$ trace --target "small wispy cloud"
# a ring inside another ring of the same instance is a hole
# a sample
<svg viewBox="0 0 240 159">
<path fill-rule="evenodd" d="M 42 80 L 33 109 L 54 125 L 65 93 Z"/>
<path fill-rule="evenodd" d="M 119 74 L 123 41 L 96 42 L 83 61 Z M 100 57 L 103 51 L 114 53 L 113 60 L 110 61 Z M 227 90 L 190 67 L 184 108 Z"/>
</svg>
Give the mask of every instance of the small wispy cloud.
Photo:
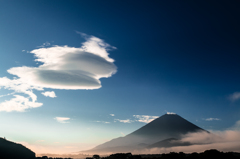
<svg viewBox="0 0 240 159">
<path fill-rule="evenodd" d="M 238 121 L 237 121 L 235 125 L 230 129 L 234 130 L 239 130 L 240 132 L 240 120 Z"/>
<path fill-rule="evenodd" d="M 136 121 L 146 123 L 148 123 L 154 120 L 160 116 L 156 116 L 142 115 L 133 115 L 136 119 L 137 117 Z"/>
<path fill-rule="evenodd" d="M 113 120 L 118 121 L 124 123 L 130 123 L 135 122 L 129 119 L 122 120 L 120 119 L 115 119 Z"/>
<path fill-rule="evenodd" d="M 168 115 L 176 115 L 176 113 L 172 112 L 167 112 Z"/>
<path fill-rule="evenodd" d="M 115 116 L 115 114 L 110 114 L 110 116 Z"/>
<path fill-rule="evenodd" d="M 92 121 L 95 122 L 101 123 L 110 124 L 110 122 L 104 121 Z"/>
<path fill-rule="evenodd" d="M 51 43 L 47 42 L 44 43 L 40 46 L 37 47 L 41 48 L 46 47 L 51 45 Z"/>
<path fill-rule="evenodd" d="M 55 117 L 54 119 L 60 123 L 70 123 L 68 121 L 71 119 L 67 117 Z"/>
<path fill-rule="evenodd" d="M 44 96 L 53 98 L 57 97 L 54 91 L 47 91 L 42 93 Z"/>
<path fill-rule="evenodd" d="M 9 93 L 4 95 L 0 95 L 0 98 L 3 97 L 15 94 L 15 92 L 11 93 Z"/>
<path fill-rule="evenodd" d="M 207 118 L 202 120 L 209 121 L 218 121 L 222 119 L 216 118 Z"/>
<path fill-rule="evenodd" d="M 234 92 L 233 94 L 229 95 L 228 99 L 232 101 L 233 102 L 240 99 L 240 92 Z"/>
<path fill-rule="evenodd" d="M 142 115 L 133 115 L 134 118 L 132 119 L 123 119 L 125 120 L 121 119 L 114 119 L 114 122 L 119 121 L 117 122 L 128 123 L 139 122 L 148 123 L 154 120 L 160 116 L 156 116 Z"/>
</svg>

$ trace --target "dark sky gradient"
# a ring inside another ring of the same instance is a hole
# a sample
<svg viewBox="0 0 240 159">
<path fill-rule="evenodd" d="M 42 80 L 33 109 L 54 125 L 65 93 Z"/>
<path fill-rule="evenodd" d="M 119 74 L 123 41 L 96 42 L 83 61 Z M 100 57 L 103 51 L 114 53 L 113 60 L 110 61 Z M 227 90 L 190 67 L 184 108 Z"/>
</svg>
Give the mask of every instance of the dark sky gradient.
<svg viewBox="0 0 240 159">
<path fill-rule="evenodd" d="M 55 45 L 66 45 L 79 48 L 84 40 L 74 31 L 81 32 L 101 38 L 111 45 L 118 48 L 110 52 L 110 57 L 115 60 L 115 64 L 118 68 L 118 72 L 110 78 L 102 79 L 102 89 L 88 91 L 84 90 L 73 91 L 55 90 L 59 98 L 55 100 L 38 97 L 39 102 L 45 100 L 44 107 L 33 109 L 27 114 L 31 117 L 46 113 L 48 117 L 60 115 L 65 116 L 74 116 L 88 125 L 86 121 L 99 120 L 108 120 L 105 116 L 111 113 L 118 114 L 118 118 L 125 119 L 137 114 L 161 116 L 168 111 L 176 113 L 197 125 L 206 129 L 223 130 L 232 126 L 236 121 L 240 120 L 240 100 L 230 101 L 228 97 L 235 92 L 240 92 L 240 1 L 235 0 L 229 1 L 214 0 L 174 1 L 165 1 L 153 0 L 149 1 L 109 0 L 98 1 L 94 0 L 83 1 L 73 0 L 20 0 L 0 1 L 0 51 L 1 55 L 0 62 L 0 75 L 11 77 L 5 70 L 15 66 L 37 66 L 31 54 L 22 53 L 21 50 L 31 50 L 47 41 Z M 109 126 L 103 125 L 108 129 L 124 130 L 126 134 L 140 127 L 143 123 L 122 124 L 119 128 L 119 122 Z M 205 121 L 206 118 L 219 118 L 219 121 Z"/>
</svg>

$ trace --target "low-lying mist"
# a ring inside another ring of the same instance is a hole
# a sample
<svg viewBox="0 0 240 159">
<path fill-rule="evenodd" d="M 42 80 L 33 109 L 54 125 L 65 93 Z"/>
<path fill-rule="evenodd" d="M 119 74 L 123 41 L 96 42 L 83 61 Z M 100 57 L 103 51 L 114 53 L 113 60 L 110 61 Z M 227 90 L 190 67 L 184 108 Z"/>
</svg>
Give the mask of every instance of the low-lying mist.
<svg viewBox="0 0 240 159">
<path fill-rule="evenodd" d="M 208 149 L 216 149 L 220 151 L 229 152 L 240 152 L 240 121 L 238 121 L 235 126 L 228 130 L 222 131 L 211 131 L 210 133 L 202 131 L 203 132 L 189 133 L 185 135 L 184 135 L 180 141 L 180 142 L 184 142 L 192 144 L 189 146 L 179 146 L 167 148 L 154 148 L 141 150 L 137 150 L 131 153 L 138 154 L 154 154 L 174 152 L 183 152 L 187 153 L 198 152 L 202 152 Z M 177 141 L 173 141 L 171 142 L 175 142 Z"/>
</svg>

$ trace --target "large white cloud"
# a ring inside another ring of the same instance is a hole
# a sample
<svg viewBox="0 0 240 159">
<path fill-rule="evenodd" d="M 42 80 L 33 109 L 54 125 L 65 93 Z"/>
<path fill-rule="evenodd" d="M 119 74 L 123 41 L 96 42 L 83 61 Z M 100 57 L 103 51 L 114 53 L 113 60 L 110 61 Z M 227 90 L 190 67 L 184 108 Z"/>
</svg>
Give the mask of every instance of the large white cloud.
<svg viewBox="0 0 240 159">
<path fill-rule="evenodd" d="M 16 76 L 13 80 L 6 77 L 0 78 L 0 87 L 7 89 L 12 90 L 17 93 L 23 93 L 29 96 L 24 98 L 33 100 L 31 102 L 36 103 L 37 97 L 32 90 L 38 90 L 42 91 L 46 88 L 57 89 L 71 89 L 75 90 L 80 89 L 97 89 L 101 87 L 100 78 L 107 78 L 112 76 L 117 71 L 117 67 L 113 64 L 114 60 L 112 58 L 108 57 L 109 53 L 107 51 L 115 48 L 104 42 L 103 40 L 93 36 L 88 36 L 85 34 L 83 34 L 86 42 L 82 43 L 82 47 L 79 48 L 66 46 L 60 46 L 56 45 L 45 48 L 40 48 L 29 51 L 36 57 L 35 61 L 41 64 L 37 67 L 29 67 L 25 66 L 19 67 L 13 67 L 6 71 L 11 74 Z M 15 98 L 0 104 L 0 111 L 23 111 L 29 107 L 23 107 L 19 110 L 15 106 L 11 109 L 5 107 L 7 107 L 5 103 L 13 102 L 14 101 L 13 105 L 17 105 L 21 102 Z M 24 102 L 26 106 L 30 102 Z"/>
<path fill-rule="evenodd" d="M 44 63 L 38 67 L 14 67 L 8 70 L 9 73 L 17 76 L 24 81 L 33 86 L 38 86 L 46 88 L 63 89 L 96 89 L 101 87 L 101 83 L 99 79 L 104 77 L 106 78 L 112 76 L 116 71 L 116 67 L 113 63 L 114 60 L 108 57 L 107 53 L 104 47 L 96 42 L 100 41 L 104 43 L 100 38 L 92 37 L 85 42 L 81 48 L 77 48 L 66 46 L 55 46 L 47 48 L 41 48 L 33 50 L 30 53 L 34 54 L 37 59 L 35 61 Z"/>
</svg>

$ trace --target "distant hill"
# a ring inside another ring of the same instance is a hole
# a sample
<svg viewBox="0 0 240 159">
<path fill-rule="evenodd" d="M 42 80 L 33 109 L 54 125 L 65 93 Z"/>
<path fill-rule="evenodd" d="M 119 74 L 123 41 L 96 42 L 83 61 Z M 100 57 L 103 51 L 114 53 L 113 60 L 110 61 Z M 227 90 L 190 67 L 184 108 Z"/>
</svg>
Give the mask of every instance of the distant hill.
<svg viewBox="0 0 240 159">
<path fill-rule="evenodd" d="M 97 146 L 94 148 L 84 152 L 104 153 L 113 152 L 111 153 L 120 152 L 127 152 L 131 151 L 135 149 L 158 147 L 186 146 L 190 144 L 188 143 L 181 143 L 177 142 L 181 137 L 183 135 L 192 132 L 204 131 L 207 132 L 207 131 L 191 123 L 180 116 L 176 114 L 166 114 L 149 123 L 137 130 L 129 134 L 124 137 L 120 137 L 112 140 L 110 141 Z"/>
<path fill-rule="evenodd" d="M 15 143 L 7 140 L 3 138 L 0 138 L 0 159 L 31 159 L 35 158 L 35 153 L 29 149 L 24 146 L 20 144 Z"/>
</svg>

